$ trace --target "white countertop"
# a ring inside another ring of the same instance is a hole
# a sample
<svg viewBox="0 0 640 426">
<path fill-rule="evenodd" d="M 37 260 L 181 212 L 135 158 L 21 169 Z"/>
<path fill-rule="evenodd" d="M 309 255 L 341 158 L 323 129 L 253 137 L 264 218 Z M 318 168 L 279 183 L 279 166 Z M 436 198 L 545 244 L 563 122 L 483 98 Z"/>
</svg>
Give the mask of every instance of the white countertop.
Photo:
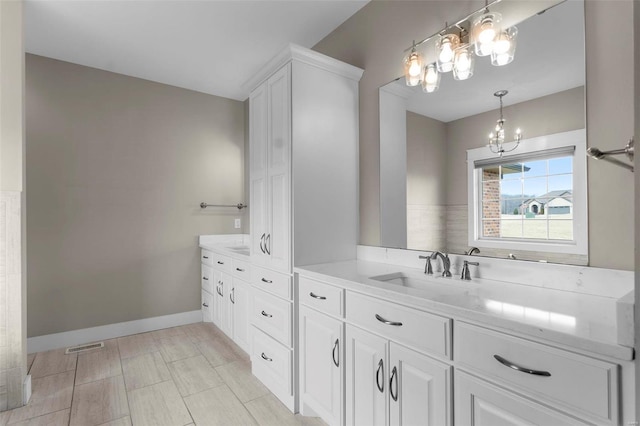
<svg viewBox="0 0 640 426">
<path fill-rule="evenodd" d="M 457 320 L 469 320 L 532 337 L 567 347 L 624 360 L 633 360 L 633 348 L 618 344 L 618 330 L 616 311 L 617 296 L 609 297 L 600 295 L 584 294 L 562 290 L 476 278 L 471 281 L 462 281 L 458 278 L 446 278 L 424 275 L 422 270 L 390 264 L 360 260 L 302 266 L 294 269 L 297 273 L 354 291 L 391 300 L 406 305 L 420 308 L 452 317 Z M 414 288 L 371 279 L 371 277 L 389 274 L 399 272 L 417 280 L 427 280 L 424 287 Z"/>
<path fill-rule="evenodd" d="M 231 234 L 229 235 L 204 235 L 199 237 L 199 246 L 204 249 L 210 250 L 231 257 L 246 261 L 249 259 L 250 252 L 249 241 L 249 236 L 245 234 Z"/>
</svg>

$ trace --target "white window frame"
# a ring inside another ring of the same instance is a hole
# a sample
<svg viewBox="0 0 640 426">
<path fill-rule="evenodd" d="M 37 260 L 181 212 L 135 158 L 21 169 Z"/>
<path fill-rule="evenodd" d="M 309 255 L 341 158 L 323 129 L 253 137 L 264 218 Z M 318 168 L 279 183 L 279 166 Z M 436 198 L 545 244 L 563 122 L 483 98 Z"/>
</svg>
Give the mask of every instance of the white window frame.
<svg viewBox="0 0 640 426">
<path fill-rule="evenodd" d="M 468 202 L 468 244 L 473 247 L 557 253 L 583 255 L 588 255 L 587 169 L 586 146 L 586 129 L 570 131 L 527 139 L 523 139 L 517 149 L 511 153 L 503 156 L 504 160 L 514 156 L 517 162 L 523 162 L 522 155 L 531 154 L 532 160 L 545 151 L 550 151 L 573 148 L 573 202 L 574 206 L 573 223 L 573 241 L 560 241 L 554 240 L 548 241 L 520 239 L 490 239 L 481 237 L 481 169 L 474 167 L 477 161 L 495 159 L 497 155 L 487 147 L 467 150 Z M 514 146 L 515 142 L 503 144 L 506 151 Z"/>
</svg>

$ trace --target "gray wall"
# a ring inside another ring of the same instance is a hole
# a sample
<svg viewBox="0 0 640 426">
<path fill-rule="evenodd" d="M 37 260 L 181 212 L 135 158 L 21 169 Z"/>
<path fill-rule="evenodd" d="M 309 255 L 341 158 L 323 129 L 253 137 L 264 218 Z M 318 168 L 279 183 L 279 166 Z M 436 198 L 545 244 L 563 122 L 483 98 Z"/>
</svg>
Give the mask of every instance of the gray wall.
<svg viewBox="0 0 640 426">
<path fill-rule="evenodd" d="M 360 244 L 379 245 L 379 151 L 378 88 L 402 74 L 401 62 L 403 51 L 414 39 L 419 40 L 440 29 L 445 21 L 451 21 L 485 5 L 482 1 L 372 1 L 315 46 L 315 50 L 365 69 L 364 77 L 360 82 Z M 587 126 L 588 144 L 604 149 L 620 148 L 633 133 L 633 65 L 633 41 L 628 38 L 621 44 L 619 34 L 630 34 L 633 30 L 632 0 L 623 0 L 614 2 L 586 1 L 585 9 L 586 19 Z M 627 269 L 633 269 L 633 204 L 629 189 L 633 183 L 633 177 L 627 171 L 602 162 L 589 162 L 589 238 L 590 262 L 591 266 Z M 615 206 L 615 220 L 612 220 L 611 206 Z"/>
<path fill-rule="evenodd" d="M 634 307 L 635 313 L 635 353 L 640 354 L 640 214 L 635 214 L 635 303 Z M 635 101 L 635 121 L 634 125 L 635 129 L 635 140 L 640 142 L 640 73 L 635 73 L 634 85 Z M 635 155 L 634 159 L 635 169 L 635 211 L 640 213 L 640 155 Z M 634 6 L 633 20 L 635 29 L 640 28 L 640 5 L 636 2 Z M 636 360 L 635 371 L 635 396 L 640 395 L 640 369 Z M 640 69 L 640 49 L 635 49 L 634 54 L 634 61 L 636 69 Z M 640 47 L 640 31 L 636 30 L 634 33 L 634 42 Z M 635 411 L 636 419 L 640 419 L 640 404 L 636 404 Z"/>
<path fill-rule="evenodd" d="M 26 55 L 26 138 L 28 229 L 28 335 L 33 336 L 194 310 L 198 310 L 200 298 L 198 234 L 240 232 L 233 228 L 233 219 L 239 216 L 236 209 L 199 209 L 199 202 L 233 204 L 244 201 L 244 105 L 240 102 L 32 55 Z"/>
</svg>

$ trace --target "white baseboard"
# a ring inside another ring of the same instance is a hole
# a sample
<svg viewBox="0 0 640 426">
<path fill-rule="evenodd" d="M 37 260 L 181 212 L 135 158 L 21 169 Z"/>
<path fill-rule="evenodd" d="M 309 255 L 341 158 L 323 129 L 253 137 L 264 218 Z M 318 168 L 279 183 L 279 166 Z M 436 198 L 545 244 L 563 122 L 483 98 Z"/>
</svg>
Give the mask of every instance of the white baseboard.
<svg viewBox="0 0 640 426">
<path fill-rule="evenodd" d="M 72 346 L 102 340 L 109 339 L 161 329 L 194 323 L 202 321 L 202 314 L 201 310 L 192 311 L 131 321 L 112 324 L 46 335 L 33 337 L 27 339 L 27 345 L 28 353 L 38 352 Z"/>
</svg>

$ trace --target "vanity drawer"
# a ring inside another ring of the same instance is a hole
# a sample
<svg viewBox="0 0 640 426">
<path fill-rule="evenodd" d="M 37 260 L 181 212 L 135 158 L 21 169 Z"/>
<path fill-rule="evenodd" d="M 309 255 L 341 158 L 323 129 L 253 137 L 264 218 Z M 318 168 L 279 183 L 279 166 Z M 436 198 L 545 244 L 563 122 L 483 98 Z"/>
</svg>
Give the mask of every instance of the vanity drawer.
<svg viewBox="0 0 640 426">
<path fill-rule="evenodd" d="M 523 339 L 462 322 L 456 322 L 455 333 L 454 355 L 458 365 L 483 372 L 491 379 L 499 379 L 521 388 L 535 397 L 564 405 L 592 415 L 611 423 L 617 424 L 618 414 L 618 369 L 616 365 Z M 530 371 L 518 371 L 518 367 Z"/>
<path fill-rule="evenodd" d="M 292 345 L 292 303 L 278 298 L 265 292 L 256 289 L 253 293 L 252 313 L 251 316 L 253 324 L 277 340 L 289 347 Z"/>
<path fill-rule="evenodd" d="M 201 263 L 205 264 L 206 265 L 212 265 L 213 263 L 213 254 L 212 252 L 208 250 L 202 249 L 201 252 Z"/>
<path fill-rule="evenodd" d="M 232 259 L 232 272 L 234 276 L 238 278 L 247 282 L 251 281 L 251 268 L 249 262 L 236 259 Z"/>
<path fill-rule="evenodd" d="M 254 328 L 251 359 L 252 363 L 252 373 L 260 380 L 277 396 L 284 399 L 292 394 L 292 365 L 293 359 L 291 350 L 285 347 L 264 333 Z"/>
<path fill-rule="evenodd" d="M 255 266 L 252 266 L 251 273 L 251 283 L 255 286 L 263 290 L 288 300 L 292 300 L 291 276 Z"/>
<path fill-rule="evenodd" d="M 213 292 L 213 280 L 214 282 L 213 272 L 212 268 L 208 265 L 202 264 L 201 267 L 201 288 L 212 294 Z"/>
<path fill-rule="evenodd" d="M 201 306 L 203 317 L 203 322 L 212 322 L 213 320 L 212 311 L 213 313 L 213 295 L 204 290 L 201 290 Z"/>
<path fill-rule="evenodd" d="M 222 255 L 216 253 L 212 253 L 212 266 L 216 269 L 226 272 L 231 273 L 232 271 L 232 260 L 230 257 Z"/>
<path fill-rule="evenodd" d="M 343 306 L 344 289 L 301 276 L 298 277 L 299 299 L 300 303 L 306 305 L 333 316 L 344 317 Z"/>
<path fill-rule="evenodd" d="M 352 292 L 347 292 L 346 301 L 346 318 L 348 322 L 386 337 L 395 342 L 407 345 L 425 353 L 436 355 L 450 359 L 451 355 L 451 319 L 410 308 Z"/>
</svg>

